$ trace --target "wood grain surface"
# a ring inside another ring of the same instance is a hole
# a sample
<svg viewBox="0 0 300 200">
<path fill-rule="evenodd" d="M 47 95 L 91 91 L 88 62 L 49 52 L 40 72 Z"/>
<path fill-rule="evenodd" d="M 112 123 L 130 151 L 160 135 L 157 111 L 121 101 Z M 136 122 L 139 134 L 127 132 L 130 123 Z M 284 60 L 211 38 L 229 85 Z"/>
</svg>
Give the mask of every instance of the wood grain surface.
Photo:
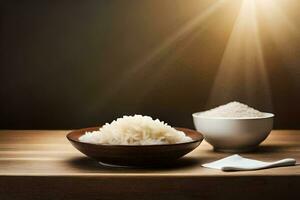
<svg viewBox="0 0 300 200">
<path fill-rule="evenodd" d="M 144 169 L 130 168 L 110 168 L 99 165 L 97 162 L 86 157 L 71 146 L 65 137 L 68 131 L 59 131 L 33 130 L 20 131 L 2 130 L 0 134 L 0 199 L 114 199 L 118 198 L 125 199 L 224 199 L 252 199 L 256 198 L 273 199 L 283 199 L 299 197 L 298 193 L 300 182 L 300 166 L 277 168 L 244 172 L 225 172 L 201 167 L 201 164 L 225 157 L 231 154 L 213 152 L 211 146 L 204 141 L 197 149 L 170 166 Z M 240 154 L 246 157 L 267 161 L 271 161 L 290 157 L 300 161 L 300 131 L 283 130 L 272 132 L 265 142 L 254 152 Z"/>
</svg>

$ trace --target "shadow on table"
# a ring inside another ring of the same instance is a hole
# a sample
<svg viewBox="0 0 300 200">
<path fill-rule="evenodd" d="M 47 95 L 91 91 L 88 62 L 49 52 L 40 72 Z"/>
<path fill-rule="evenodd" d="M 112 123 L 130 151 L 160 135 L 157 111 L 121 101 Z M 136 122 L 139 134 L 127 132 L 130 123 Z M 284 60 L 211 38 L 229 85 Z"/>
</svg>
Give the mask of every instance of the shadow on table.
<svg viewBox="0 0 300 200">
<path fill-rule="evenodd" d="M 298 147 L 297 145 L 262 145 L 260 146 L 254 151 L 250 153 L 268 153 L 283 152 L 288 150 L 291 149 Z"/>
<path fill-rule="evenodd" d="M 121 172 L 123 173 L 127 171 L 130 172 L 134 171 L 136 172 L 140 171 L 142 172 L 146 172 L 147 170 L 151 170 L 151 172 L 157 170 L 161 171 L 166 170 L 171 170 L 187 168 L 192 167 L 198 165 L 200 165 L 201 161 L 197 158 L 189 157 L 184 157 L 168 164 L 157 166 L 135 167 L 110 167 L 102 165 L 96 161 L 87 157 L 76 157 L 67 161 L 69 165 L 73 168 L 79 169 L 84 171 L 95 172 Z"/>
</svg>

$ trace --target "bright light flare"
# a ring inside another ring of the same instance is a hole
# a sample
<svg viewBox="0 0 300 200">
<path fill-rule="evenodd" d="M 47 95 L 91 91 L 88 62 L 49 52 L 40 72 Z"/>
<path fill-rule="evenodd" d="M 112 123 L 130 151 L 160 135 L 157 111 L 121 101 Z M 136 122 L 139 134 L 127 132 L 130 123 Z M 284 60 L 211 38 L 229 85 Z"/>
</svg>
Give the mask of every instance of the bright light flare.
<svg viewBox="0 0 300 200">
<path fill-rule="evenodd" d="M 218 69 L 208 102 L 208 107 L 210 107 L 226 103 L 230 101 L 236 100 L 255 105 L 263 101 L 264 106 L 268 109 L 272 109 L 271 94 L 268 79 L 268 74 L 266 73 L 264 59 L 259 33 L 256 14 L 256 7 L 257 5 L 255 0 L 244 0 L 241 5 L 241 7 L 222 58 L 219 69 Z"/>
<path fill-rule="evenodd" d="M 284 13 L 280 6 L 280 2 L 283 2 L 283 0 L 256 0 L 257 8 L 260 12 L 262 16 L 261 20 L 261 24 L 266 27 L 268 35 L 276 45 L 278 51 L 281 52 L 283 60 L 291 59 L 289 52 L 293 52 L 297 51 L 296 45 L 299 44 L 300 34 L 299 28 L 295 24 L 292 20 L 287 17 L 286 13 Z M 286 1 L 291 4 L 289 5 L 292 6 L 293 1 Z M 295 2 L 298 3 L 300 2 Z"/>
<path fill-rule="evenodd" d="M 262 103 L 266 109 L 272 110 L 271 92 L 268 75 L 264 59 L 264 55 L 259 27 L 262 25 L 266 26 L 272 38 L 278 47 L 278 49 L 287 49 L 292 48 L 290 40 L 294 37 L 299 37 L 299 31 L 295 25 L 287 17 L 281 10 L 277 3 L 280 1 L 288 1 L 286 0 L 240 0 L 241 6 L 237 17 L 229 38 L 214 81 L 208 101 L 208 106 L 211 107 L 219 104 L 223 104 L 229 101 L 238 100 L 254 106 Z M 102 100 L 103 106 L 120 91 L 134 78 L 140 76 L 145 76 L 145 70 L 158 60 L 165 56 L 165 52 L 173 47 L 175 43 L 195 31 L 195 28 L 202 25 L 221 9 L 224 4 L 234 2 L 231 0 L 217 0 L 205 10 L 182 26 L 177 31 L 170 35 L 162 42 L 146 55 L 140 59 L 116 79 L 113 84 L 111 83 L 103 93 Z M 150 86 L 145 88 L 143 92 L 147 93 L 155 83 L 159 78 L 159 74 L 165 70 L 163 66 L 150 75 L 153 77 Z M 258 17 L 261 13 L 263 17 Z M 175 59 L 172 58 L 168 63 Z M 223 19 L 226 20 L 226 15 Z"/>
</svg>

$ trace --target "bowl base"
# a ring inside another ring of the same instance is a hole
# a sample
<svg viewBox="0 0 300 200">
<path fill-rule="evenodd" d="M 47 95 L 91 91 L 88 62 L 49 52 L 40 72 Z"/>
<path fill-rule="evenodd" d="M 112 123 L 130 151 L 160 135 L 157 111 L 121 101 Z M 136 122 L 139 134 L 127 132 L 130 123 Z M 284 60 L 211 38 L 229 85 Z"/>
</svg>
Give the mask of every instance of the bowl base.
<svg viewBox="0 0 300 200">
<path fill-rule="evenodd" d="M 231 149 L 227 148 L 229 149 L 225 148 L 218 148 L 214 147 L 214 151 L 218 152 L 233 153 L 241 153 L 254 151 L 258 146 L 250 146 L 252 147 L 241 148 Z"/>
<path fill-rule="evenodd" d="M 106 167 L 121 168 L 134 168 L 134 166 L 120 165 L 115 164 L 111 164 L 103 162 L 98 161 L 99 164 Z"/>
<path fill-rule="evenodd" d="M 165 163 L 160 163 L 152 164 L 154 163 L 144 164 L 128 165 L 117 164 L 113 164 L 99 161 L 97 162 L 102 166 L 112 168 L 128 168 L 135 169 L 139 168 L 141 169 L 154 168 L 167 167 L 174 163 L 175 163 L 176 160 L 172 160 Z"/>
</svg>

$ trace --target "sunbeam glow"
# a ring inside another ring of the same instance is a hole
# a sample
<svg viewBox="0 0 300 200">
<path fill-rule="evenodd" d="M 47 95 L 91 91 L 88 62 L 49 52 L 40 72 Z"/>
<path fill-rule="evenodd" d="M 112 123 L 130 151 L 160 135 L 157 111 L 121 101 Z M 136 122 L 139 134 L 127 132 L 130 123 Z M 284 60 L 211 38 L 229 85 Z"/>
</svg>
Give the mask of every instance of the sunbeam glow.
<svg viewBox="0 0 300 200">
<path fill-rule="evenodd" d="M 189 41 L 192 41 L 195 36 L 195 29 L 198 27 L 204 28 L 206 22 L 212 18 L 225 5 L 230 3 L 240 5 L 240 9 L 238 13 L 232 29 L 227 29 L 232 32 L 229 37 L 218 69 L 207 101 L 209 108 L 218 105 L 234 100 L 241 101 L 259 108 L 260 106 L 272 112 L 272 96 L 269 81 L 269 74 L 267 70 L 268 64 L 265 58 L 265 52 L 264 39 L 273 39 L 278 48 L 286 50 L 292 49 L 291 40 L 299 36 L 299 31 L 297 27 L 286 15 L 281 9 L 278 2 L 286 0 L 217 0 L 209 6 L 195 17 L 180 27 L 172 34 L 165 38 L 161 43 L 140 59 L 137 59 L 130 68 L 120 74 L 114 82 L 109 84 L 106 91 L 103 91 L 102 102 L 103 107 L 129 83 L 136 81 L 137 77 L 141 77 L 147 79 L 151 76 L 151 80 L 147 86 L 147 83 L 137 98 L 142 98 L 150 91 L 152 86 L 160 83 L 161 79 L 160 74 L 167 70 L 166 66 L 171 66 L 168 64 L 176 59 L 176 54 L 167 57 L 171 59 L 165 61 L 168 65 L 156 67 L 153 71 L 149 70 L 155 62 L 166 56 L 167 51 L 175 46 L 177 42 L 190 35 Z M 219 24 L 227 21 L 226 14 L 223 19 L 218 21 Z M 284 57 L 288 58 L 287 53 L 283 51 Z M 211 37 L 211 42 L 214 42 L 213 37 Z M 182 50 L 178 52 L 184 51 L 184 44 Z M 227 35 L 224 30 L 224 36 Z M 201 34 L 200 30 L 197 34 Z"/>
<path fill-rule="evenodd" d="M 175 32 L 163 41 L 160 45 L 153 49 L 150 53 L 146 55 L 141 59 L 136 62 L 131 68 L 127 69 L 124 73 L 120 75 L 119 79 L 112 84 L 108 87 L 106 92 L 104 90 L 102 100 L 103 102 L 107 101 L 115 95 L 122 89 L 128 80 L 140 73 L 147 67 L 161 57 L 166 50 L 170 48 L 178 41 L 194 30 L 197 26 L 201 26 L 204 23 L 216 13 L 226 2 L 226 0 L 218 0 L 212 4 L 197 16 L 186 23 Z M 160 74 L 160 71 L 155 72 Z M 105 104 L 102 105 L 105 106 Z"/>
<path fill-rule="evenodd" d="M 254 105 L 263 100 L 264 107 L 272 111 L 271 90 L 269 84 L 268 76 L 264 59 L 263 49 L 261 43 L 261 38 L 259 28 L 259 23 L 267 24 L 270 29 L 271 35 L 277 44 L 284 47 L 287 34 L 282 34 L 286 31 L 290 33 L 296 33 L 297 31 L 295 27 L 282 13 L 278 7 L 275 0 L 243 0 L 240 10 L 230 37 L 217 73 L 215 79 L 208 102 L 208 106 L 212 106 L 218 104 L 222 104 L 229 101 L 238 100 L 246 102 Z M 257 14 L 258 10 L 262 10 L 267 20 L 263 22 L 259 21 Z"/>
<path fill-rule="evenodd" d="M 261 20 L 263 25 L 267 27 L 268 34 L 276 45 L 278 50 L 283 54 L 283 58 L 288 58 L 291 56 L 286 52 L 291 52 L 298 43 L 293 41 L 299 40 L 300 34 L 299 28 L 295 25 L 293 21 L 288 18 L 282 10 L 279 5 L 279 1 L 271 0 L 265 0 L 263 1 L 257 1 L 257 7 L 260 12 L 262 16 Z"/>
</svg>

